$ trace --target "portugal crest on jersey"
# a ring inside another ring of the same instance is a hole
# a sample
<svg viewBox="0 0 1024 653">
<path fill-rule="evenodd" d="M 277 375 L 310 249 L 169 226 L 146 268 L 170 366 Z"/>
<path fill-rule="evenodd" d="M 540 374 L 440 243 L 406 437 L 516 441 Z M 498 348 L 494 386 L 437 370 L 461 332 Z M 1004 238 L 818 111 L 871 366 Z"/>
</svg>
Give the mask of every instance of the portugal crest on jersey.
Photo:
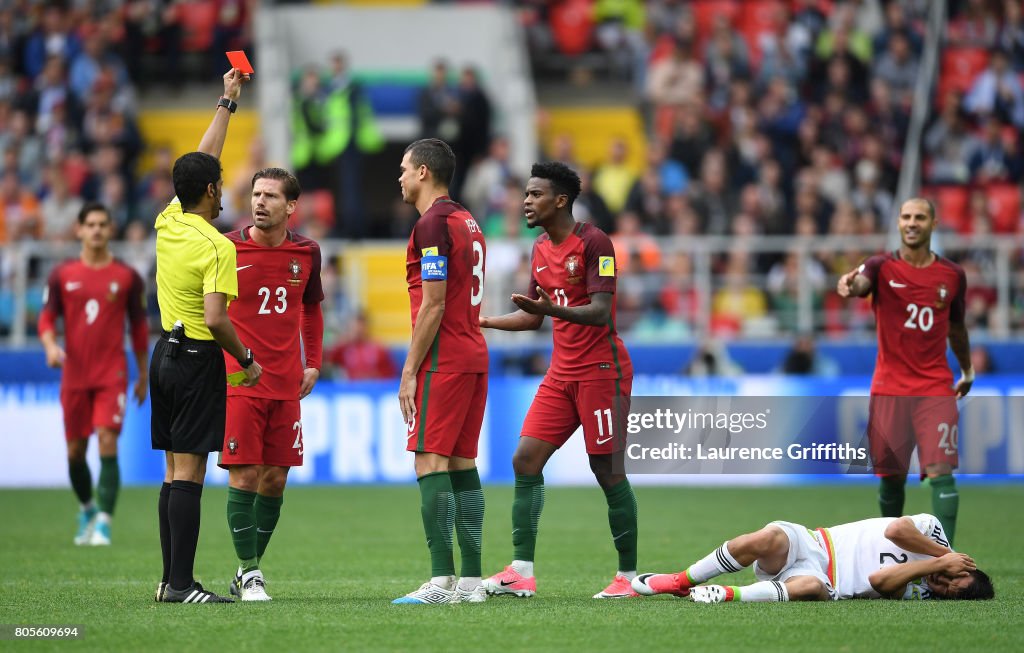
<svg viewBox="0 0 1024 653">
<path fill-rule="evenodd" d="M 292 258 L 288 267 L 291 278 L 287 281 L 294 286 L 300 284 L 302 280 L 301 277 L 302 270 L 301 265 L 297 259 Z"/>
<path fill-rule="evenodd" d="M 565 268 L 568 276 L 567 281 L 571 284 L 578 284 L 581 278 L 580 271 L 581 273 L 581 267 L 578 256 L 573 255 L 566 258 L 565 264 Z"/>
<path fill-rule="evenodd" d="M 110 283 L 109 290 L 108 301 L 116 301 L 117 297 L 117 293 L 119 289 L 119 284 L 115 281 Z"/>
<path fill-rule="evenodd" d="M 941 309 L 945 308 L 948 295 L 948 290 L 946 284 L 940 284 L 937 289 L 937 299 L 935 305 L 936 309 Z"/>
</svg>

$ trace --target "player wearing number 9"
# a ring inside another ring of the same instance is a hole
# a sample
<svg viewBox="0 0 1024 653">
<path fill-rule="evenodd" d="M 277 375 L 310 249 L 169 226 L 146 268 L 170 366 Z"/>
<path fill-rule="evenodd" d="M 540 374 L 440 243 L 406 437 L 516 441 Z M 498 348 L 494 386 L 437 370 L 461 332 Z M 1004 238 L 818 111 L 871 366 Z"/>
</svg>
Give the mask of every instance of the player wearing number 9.
<svg viewBox="0 0 1024 653">
<path fill-rule="evenodd" d="M 408 428 L 407 450 L 415 452 L 415 469 L 421 494 L 421 513 L 431 559 L 431 581 L 394 602 L 420 604 L 482 601 L 486 597 L 481 586 L 480 558 L 483 515 L 483 496 L 475 461 L 487 394 L 488 351 L 478 323 L 483 294 L 486 247 L 483 233 L 471 213 L 448 197 L 448 188 L 455 170 L 455 157 L 449 145 L 439 139 L 423 139 L 408 146 L 401 161 L 399 182 L 404 202 L 414 205 L 420 215 L 408 240 L 406 268 L 413 332 L 398 391 L 400 408 Z M 461 580 L 456 584 L 451 533 L 456 524 L 461 556 Z"/>
<path fill-rule="evenodd" d="M 951 472 L 958 466 L 958 415 L 956 399 L 968 393 L 974 380 L 967 330 L 964 323 L 966 282 L 962 267 L 930 250 L 931 234 L 938 222 L 933 204 L 924 198 L 913 198 L 903 202 L 897 222 L 902 242 L 898 251 L 872 257 L 839 279 L 837 291 L 841 297 L 871 295 L 878 333 L 878 355 L 871 391 L 868 434 L 873 466 L 880 479 L 879 501 L 883 517 L 902 516 L 909 459 L 916 444 L 921 468 L 931 481 L 933 513 L 940 519 L 952 544 L 960 498 Z M 962 377 L 955 383 L 945 355 L 947 339 L 961 367 Z"/>
<path fill-rule="evenodd" d="M 61 392 L 71 485 L 81 505 L 75 544 L 110 545 L 110 519 L 113 514 L 120 482 L 117 454 L 117 441 L 124 415 L 127 369 L 122 336 L 126 315 L 131 325 L 131 338 L 139 372 L 133 396 L 140 405 L 145 399 L 148 380 L 147 349 L 147 329 L 143 281 L 135 270 L 114 258 L 108 247 L 113 230 L 112 219 L 106 208 L 99 203 L 87 203 L 78 214 L 78 235 L 82 243 L 80 258 L 60 264 L 51 272 L 44 295 L 44 307 L 40 315 L 38 329 L 49 367 L 64 367 Z M 92 502 L 92 476 L 86 460 L 88 439 L 95 429 L 98 436 L 101 465 L 97 490 L 99 509 Z M 58 318 L 64 319 L 65 349 L 58 346 L 55 325 Z"/>
<path fill-rule="evenodd" d="M 320 304 L 324 297 L 321 284 L 321 252 L 317 243 L 288 229 L 288 221 L 295 211 L 301 190 L 297 177 L 282 168 L 269 168 L 258 171 L 252 179 L 251 205 L 252 225 L 226 235 L 236 245 L 239 297 L 229 306 L 228 315 L 241 338 L 259 352 L 264 371 L 259 387 L 231 386 L 227 392 L 225 437 L 218 464 L 229 470 L 227 521 L 239 563 L 230 591 L 244 601 L 269 601 L 260 564 L 279 518 L 289 468 L 303 465 L 303 450 L 300 400 L 310 393 L 319 377 L 324 324 Z M 228 374 L 241 369 L 238 362 L 225 353 L 225 363 Z"/>
</svg>

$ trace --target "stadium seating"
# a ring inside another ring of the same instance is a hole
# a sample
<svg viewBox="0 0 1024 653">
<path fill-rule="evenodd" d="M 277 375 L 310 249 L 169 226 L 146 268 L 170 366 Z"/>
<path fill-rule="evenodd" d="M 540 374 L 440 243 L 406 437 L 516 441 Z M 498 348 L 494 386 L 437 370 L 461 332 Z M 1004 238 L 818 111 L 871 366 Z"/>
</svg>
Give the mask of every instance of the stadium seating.
<svg viewBox="0 0 1024 653">
<path fill-rule="evenodd" d="M 212 0 L 201 0 L 192 2 L 184 2 L 179 5 L 178 15 L 183 31 L 182 49 L 186 52 L 203 52 L 209 49 L 213 42 L 214 30 L 218 17 L 218 10 L 217 3 Z"/>
<path fill-rule="evenodd" d="M 733 25 L 740 11 L 740 3 L 733 0 L 697 0 L 692 5 L 695 26 L 698 39 L 704 40 L 710 33 L 715 17 L 725 15 Z"/>
<path fill-rule="evenodd" d="M 971 86 L 974 80 L 988 65 L 989 55 L 987 50 L 981 48 L 958 47 L 946 49 L 942 54 L 937 96 L 941 101 L 951 89 L 965 93 Z"/>
<path fill-rule="evenodd" d="M 1014 233 L 1018 231 L 1021 219 L 1022 200 L 1020 187 L 1015 184 L 1004 183 L 1002 184 L 992 184 L 986 187 L 985 191 L 988 198 L 989 210 L 992 216 L 992 228 L 995 233 Z"/>
<path fill-rule="evenodd" d="M 968 228 L 968 213 L 969 191 L 968 187 L 957 185 L 942 185 L 922 189 L 921 194 L 925 197 L 931 199 L 935 205 L 940 223 L 947 229 L 963 232 Z"/>
<path fill-rule="evenodd" d="M 593 15 L 593 0 L 569 0 L 552 8 L 550 14 L 550 25 L 553 37 L 559 51 L 563 54 L 571 56 L 582 54 L 590 49 L 592 41 L 594 28 Z"/>
<path fill-rule="evenodd" d="M 743 4 L 743 9 L 736 18 L 736 27 L 744 37 L 750 53 L 752 65 L 758 66 L 762 56 L 762 34 L 774 32 L 779 11 L 785 7 L 784 3 L 779 0 L 757 0 Z"/>
</svg>

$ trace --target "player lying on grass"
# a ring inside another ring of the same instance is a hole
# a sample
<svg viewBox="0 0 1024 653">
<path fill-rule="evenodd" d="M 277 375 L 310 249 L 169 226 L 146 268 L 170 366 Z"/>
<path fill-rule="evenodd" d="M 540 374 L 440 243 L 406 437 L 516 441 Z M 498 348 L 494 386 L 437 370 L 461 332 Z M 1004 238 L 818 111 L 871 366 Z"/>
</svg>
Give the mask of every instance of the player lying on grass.
<svg viewBox="0 0 1024 653">
<path fill-rule="evenodd" d="M 726 601 L 818 601 L 862 598 L 921 599 L 991 599 L 995 595 L 992 583 L 968 555 L 951 551 L 941 524 L 934 515 L 922 514 L 897 518 L 877 518 L 812 530 L 792 522 L 774 521 L 759 530 L 728 541 L 683 571 L 675 574 L 640 574 L 631 584 L 640 595 L 671 594 L 704 603 L 718 603 Z M 738 572 L 752 564 L 758 582 L 747 586 L 698 585 L 722 574 Z"/>
</svg>

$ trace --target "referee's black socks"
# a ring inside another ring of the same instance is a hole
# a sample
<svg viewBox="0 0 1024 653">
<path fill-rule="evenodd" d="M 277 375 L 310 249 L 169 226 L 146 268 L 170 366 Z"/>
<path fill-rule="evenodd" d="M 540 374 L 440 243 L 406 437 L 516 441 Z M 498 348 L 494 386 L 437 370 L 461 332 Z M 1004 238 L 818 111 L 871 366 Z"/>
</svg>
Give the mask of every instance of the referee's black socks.
<svg viewBox="0 0 1024 653">
<path fill-rule="evenodd" d="M 171 588 L 178 590 L 188 589 L 194 581 L 193 570 L 200 526 L 200 517 L 201 497 L 203 489 L 202 484 L 186 481 L 176 480 L 171 483 L 167 509 L 171 550 L 169 583 Z"/>
<path fill-rule="evenodd" d="M 161 545 L 163 566 L 161 583 L 169 583 L 171 554 L 171 544 L 170 525 L 168 513 L 168 509 L 171 485 L 170 483 L 164 482 L 161 487 L 158 504 L 158 510 L 160 541 Z"/>
</svg>

